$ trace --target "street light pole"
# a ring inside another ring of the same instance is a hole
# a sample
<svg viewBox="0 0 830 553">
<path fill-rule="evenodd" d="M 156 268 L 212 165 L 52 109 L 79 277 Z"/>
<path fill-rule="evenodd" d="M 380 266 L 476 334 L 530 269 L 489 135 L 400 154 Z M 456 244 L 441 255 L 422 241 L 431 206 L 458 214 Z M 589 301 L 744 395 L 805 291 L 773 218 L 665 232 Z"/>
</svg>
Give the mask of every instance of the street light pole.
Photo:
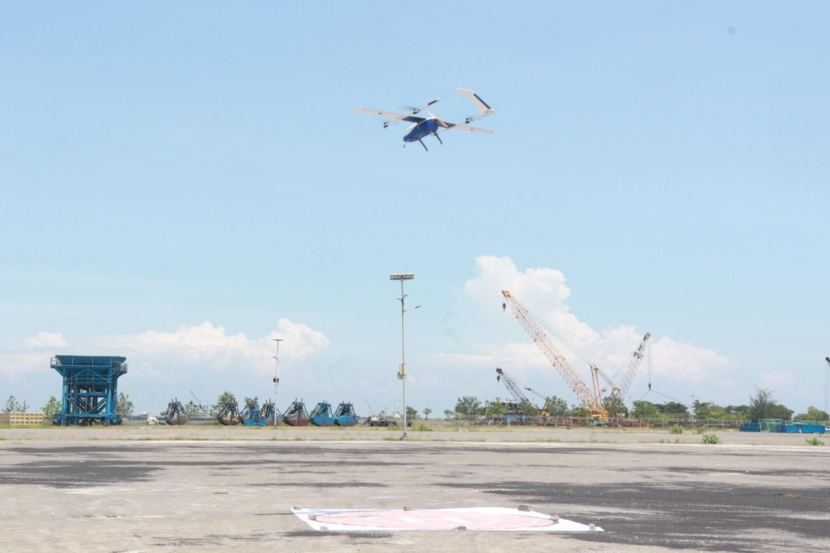
<svg viewBox="0 0 830 553">
<path fill-rule="evenodd" d="M 279 348 L 280 342 L 285 341 L 282 339 L 272 339 L 272 341 L 275 341 L 277 347 L 276 352 L 277 352 L 276 356 L 271 356 L 275 359 L 276 363 L 275 375 L 273 379 L 274 386 L 275 390 L 274 395 L 274 410 L 273 414 L 274 426 L 277 427 L 277 411 L 278 413 L 277 403 L 279 379 L 279 369 L 280 365 L 279 358 Z"/>
<path fill-rule="evenodd" d="M 398 373 L 398 378 L 402 381 L 403 417 L 403 432 L 400 440 L 404 440 L 408 438 L 407 430 L 407 416 L 406 393 L 406 378 L 408 373 L 405 361 L 405 312 L 420 308 L 420 305 L 408 310 L 405 309 L 405 299 L 407 296 L 404 292 L 404 281 L 414 279 L 414 274 L 406 274 L 394 274 L 390 275 L 390 280 L 399 280 L 401 283 L 401 297 L 397 299 L 401 302 L 401 331 L 402 339 L 401 343 L 402 361 Z"/>
</svg>

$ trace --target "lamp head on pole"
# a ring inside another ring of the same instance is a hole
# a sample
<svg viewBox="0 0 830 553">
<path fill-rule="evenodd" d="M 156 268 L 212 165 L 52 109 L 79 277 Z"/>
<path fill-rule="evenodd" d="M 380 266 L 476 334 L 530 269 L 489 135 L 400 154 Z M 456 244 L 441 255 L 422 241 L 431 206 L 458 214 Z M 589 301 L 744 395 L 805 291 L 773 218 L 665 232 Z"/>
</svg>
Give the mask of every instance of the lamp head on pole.
<svg viewBox="0 0 830 553">
<path fill-rule="evenodd" d="M 391 274 L 389 279 L 394 281 L 397 280 L 403 281 L 401 280 L 410 280 L 414 279 L 415 274 L 407 273 L 403 273 L 401 274 Z"/>
</svg>

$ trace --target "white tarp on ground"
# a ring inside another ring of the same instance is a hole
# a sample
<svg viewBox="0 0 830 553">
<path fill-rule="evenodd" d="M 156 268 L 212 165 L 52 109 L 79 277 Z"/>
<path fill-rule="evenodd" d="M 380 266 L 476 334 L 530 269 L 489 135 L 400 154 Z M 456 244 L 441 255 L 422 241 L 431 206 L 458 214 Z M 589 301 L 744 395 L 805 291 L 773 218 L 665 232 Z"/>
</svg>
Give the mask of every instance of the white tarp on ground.
<svg viewBox="0 0 830 553">
<path fill-rule="evenodd" d="M 292 512 L 314 529 L 318 531 L 352 532 L 421 530 L 426 531 L 446 531 L 455 530 L 478 531 L 538 532 L 579 532 L 602 531 L 602 528 L 584 524 L 529 510 L 493 507 L 476 508 L 430 509 L 292 509 Z"/>
</svg>

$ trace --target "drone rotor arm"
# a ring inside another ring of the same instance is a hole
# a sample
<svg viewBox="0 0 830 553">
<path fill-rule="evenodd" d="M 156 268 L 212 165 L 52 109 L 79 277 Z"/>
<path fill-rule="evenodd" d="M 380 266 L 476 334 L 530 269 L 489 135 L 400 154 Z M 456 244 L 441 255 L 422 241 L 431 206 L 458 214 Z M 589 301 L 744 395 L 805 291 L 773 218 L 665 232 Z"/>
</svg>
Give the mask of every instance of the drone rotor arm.
<svg viewBox="0 0 830 553">
<path fill-rule="evenodd" d="M 426 118 L 411 116 L 413 115 L 401 114 L 371 109 L 360 107 L 354 111 L 379 116 L 390 120 L 384 123 L 384 128 L 394 124 L 400 121 L 405 121 L 415 123 L 423 122 Z"/>
</svg>

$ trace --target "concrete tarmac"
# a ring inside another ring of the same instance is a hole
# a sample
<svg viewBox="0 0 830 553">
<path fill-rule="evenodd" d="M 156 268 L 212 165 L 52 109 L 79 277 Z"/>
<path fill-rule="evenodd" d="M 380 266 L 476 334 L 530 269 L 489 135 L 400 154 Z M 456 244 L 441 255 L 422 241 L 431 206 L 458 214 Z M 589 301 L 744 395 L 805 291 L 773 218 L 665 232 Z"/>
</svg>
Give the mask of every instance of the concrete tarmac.
<svg viewBox="0 0 830 553">
<path fill-rule="evenodd" d="M 830 551 L 830 447 L 807 445 L 805 436 L 765 435 L 722 432 L 720 445 L 702 445 L 700 435 L 650 431 L 535 429 L 411 432 L 409 441 L 398 441 L 399 431 L 197 427 L 189 426 L 70 429 L 0 429 L 0 494 L 4 506 L 0 526 L 0 551 L 253 551 L 519 551 L 542 550 L 571 551 Z M 291 508 L 385 508 L 516 507 L 523 503 L 540 512 L 604 528 L 604 533 L 562 534 L 463 532 L 315 532 L 291 513 Z"/>
</svg>

